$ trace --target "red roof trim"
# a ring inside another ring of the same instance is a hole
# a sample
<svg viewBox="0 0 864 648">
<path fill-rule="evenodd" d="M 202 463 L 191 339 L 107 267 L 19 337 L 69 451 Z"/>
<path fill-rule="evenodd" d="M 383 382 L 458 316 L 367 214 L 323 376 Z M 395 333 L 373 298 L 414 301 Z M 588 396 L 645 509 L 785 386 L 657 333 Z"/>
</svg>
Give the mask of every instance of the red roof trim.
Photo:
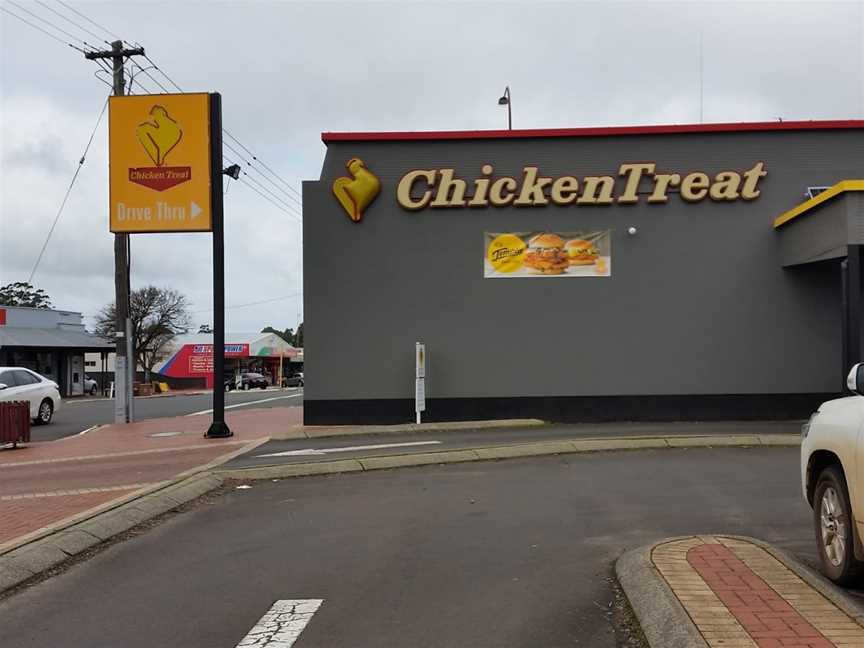
<svg viewBox="0 0 864 648">
<path fill-rule="evenodd" d="M 321 134 L 322 142 L 355 141 L 457 140 L 473 139 L 546 138 L 635 135 L 654 135 L 688 133 L 720 133 L 733 132 L 856 129 L 864 129 L 864 120 L 834 120 L 832 121 L 803 121 L 732 123 L 610 127 L 544 129 L 508 130 L 435 131 L 397 132 L 325 132 Z"/>
</svg>

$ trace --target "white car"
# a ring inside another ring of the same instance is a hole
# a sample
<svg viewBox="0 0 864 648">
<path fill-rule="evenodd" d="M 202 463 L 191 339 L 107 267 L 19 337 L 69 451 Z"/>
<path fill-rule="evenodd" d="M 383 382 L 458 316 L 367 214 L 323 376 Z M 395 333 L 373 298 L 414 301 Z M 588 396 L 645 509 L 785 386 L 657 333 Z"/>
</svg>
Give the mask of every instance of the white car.
<svg viewBox="0 0 864 648">
<path fill-rule="evenodd" d="M 861 581 L 864 574 L 864 473 L 864 362 L 852 367 L 847 380 L 848 389 L 855 395 L 823 403 L 802 428 L 801 467 L 804 496 L 813 509 L 814 524 L 823 573 L 831 580 L 841 585 L 848 585 Z"/>
<path fill-rule="evenodd" d="M 38 424 L 45 424 L 49 423 L 60 406 L 61 401 L 58 385 L 54 382 L 28 369 L 19 367 L 0 367 L 0 402 L 21 401 L 29 401 L 31 419 Z"/>
</svg>

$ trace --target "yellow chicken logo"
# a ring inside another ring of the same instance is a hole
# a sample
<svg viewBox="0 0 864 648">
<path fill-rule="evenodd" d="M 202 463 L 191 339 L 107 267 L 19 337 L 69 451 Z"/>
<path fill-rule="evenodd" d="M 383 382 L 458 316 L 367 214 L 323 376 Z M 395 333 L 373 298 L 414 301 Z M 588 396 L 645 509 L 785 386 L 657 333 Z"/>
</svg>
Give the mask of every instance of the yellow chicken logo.
<svg viewBox="0 0 864 648">
<path fill-rule="evenodd" d="M 362 218 L 364 211 L 372 202 L 380 191 L 381 184 L 378 178 L 370 171 L 366 167 L 365 163 L 360 158 L 353 158 L 347 162 L 346 167 L 352 177 L 339 177 L 334 181 L 332 189 L 334 194 L 353 222 L 359 222 Z"/>
<path fill-rule="evenodd" d="M 149 113 L 153 121 L 147 121 L 139 125 L 135 131 L 138 139 L 153 162 L 159 167 L 163 166 L 169 153 L 173 150 L 182 138 L 182 130 L 177 122 L 170 117 L 166 109 L 159 105 L 154 105 Z"/>
</svg>

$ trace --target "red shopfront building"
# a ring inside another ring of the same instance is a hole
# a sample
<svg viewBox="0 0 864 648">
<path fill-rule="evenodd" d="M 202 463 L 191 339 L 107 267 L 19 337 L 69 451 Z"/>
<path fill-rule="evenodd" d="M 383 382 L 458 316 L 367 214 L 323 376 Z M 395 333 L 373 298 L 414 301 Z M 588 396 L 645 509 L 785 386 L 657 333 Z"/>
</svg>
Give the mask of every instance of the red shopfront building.
<svg viewBox="0 0 864 648">
<path fill-rule="evenodd" d="M 291 366 L 300 355 L 299 351 L 274 334 L 263 333 L 259 334 L 234 334 L 227 337 L 232 341 L 225 344 L 225 380 L 245 372 L 254 372 L 264 374 L 272 384 L 277 384 L 282 376 L 289 376 L 295 369 Z M 199 334 L 176 340 L 174 352 L 162 363 L 154 369 L 161 375 L 171 378 L 200 379 L 207 388 L 213 388 L 213 352 L 212 335 Z"/>
</svg>

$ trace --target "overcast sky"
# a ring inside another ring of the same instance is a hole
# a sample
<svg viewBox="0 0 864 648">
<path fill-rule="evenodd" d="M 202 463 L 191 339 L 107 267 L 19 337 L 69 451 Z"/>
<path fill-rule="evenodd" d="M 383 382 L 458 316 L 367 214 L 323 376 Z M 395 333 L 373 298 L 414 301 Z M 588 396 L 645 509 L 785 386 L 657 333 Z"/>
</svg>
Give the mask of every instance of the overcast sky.
<svg viewBox="0 0 864 648">
<path fill-rule="evenodd" d="M 143 44 L 149 56 L 185 91 L 221 91 L 225 127 L 299 193 L 301 180 L 318 178 L 323 157 L 322 131 L 489 129 L 506 127 L 506 111 L 496 103 L 505 85 L 512 86 L 514 128 L 700 122 L 700 33 L 703 44 L 703 122 L 864 118 L 864 2 L 626 3 L 452 3 L 202 2 L 65 2 L 122 39 Z M 0 284 L 27 280 L 110 88 L 94 76 L 97 66 L 69 48 L 0 11 L 0 122 Z M 302 314 L 302 232 L 299 219 L 273 206 L 242 184 L 232 184 L 226 197 L 227 330 L 252 331 L 267 325 L 295 327 Z M 82 311 L 88 318 L 113 297 L 113 238 L 108 231 L 107 118 L 102 123 L 33 282 L 48 292 L 57 308 Z M 195 325 L 212 322 L 211 242 L 205 234 L 153 234 L 132 236 L 132 285 L 172 286 L 190 297 Z M 20 6 L 93 44 L 105 45 L 36 2 L 0 0 L 1 6 L 36 23 Z M 104 32 L 54 0 L 42 2 L 98 35 Z M 141 74 L 139 92 L 155 83 Z M 292 205 L 286 194 L 265 183 L 273 193 Z"/>
</svg>

